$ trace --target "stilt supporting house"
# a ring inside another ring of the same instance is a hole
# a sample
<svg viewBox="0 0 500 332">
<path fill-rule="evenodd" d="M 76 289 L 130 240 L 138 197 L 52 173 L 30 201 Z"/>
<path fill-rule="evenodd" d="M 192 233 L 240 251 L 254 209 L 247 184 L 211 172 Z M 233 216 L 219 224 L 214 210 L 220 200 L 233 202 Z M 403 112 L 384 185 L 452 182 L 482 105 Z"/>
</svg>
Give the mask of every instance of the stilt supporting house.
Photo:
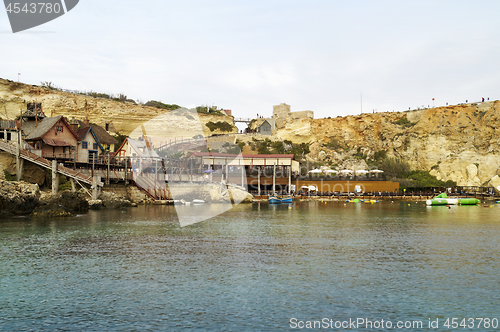
<svg viewBox="0 0 500 332">
<path fill-rule="evenodd" d="M 276 165 L 274 162 L 273 167 L 273 194 L 275 194 L 276 190 L 275 191 L 276 181 Z"/>
<path fill-rule="evenodd" d="M 58 168 L 57 161 L 58 160 L 52 160 L 52 193 L 55 194 L 58 192 L 59 182 L 60 175 L 57 171 L 57 166 Z"/>
<path fill-rule="evenodd" d="M 261 178 L 261 168 L 262 167 L 258 166 L 258 194 L 260 197 L 261 193 L 261 188 L 260 184 L 261 180 L 260 182 Z"/>
</svg>

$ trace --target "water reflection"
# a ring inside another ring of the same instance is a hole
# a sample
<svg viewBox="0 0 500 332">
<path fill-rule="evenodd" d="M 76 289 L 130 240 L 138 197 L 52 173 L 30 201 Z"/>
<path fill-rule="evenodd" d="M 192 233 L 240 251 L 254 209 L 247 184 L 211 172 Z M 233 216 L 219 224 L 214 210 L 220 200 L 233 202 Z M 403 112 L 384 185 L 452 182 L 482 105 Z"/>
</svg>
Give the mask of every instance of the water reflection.
<svg viewBox="0 0 500 332">
<path fill-rule="evenodd" d="M 183 228 L 179 224 L 173 207 L 155 205 L 123 210 L 95 211 L 83 216 L 65 219 L 14 219 L 0 221 L 0 280 L 2 313 L 0 324 L 1 330 L 54 330 L 58 329 L 105 330 L 179 330 L 193 328 L 208 330 L 282 330 L 288 328 L 288 318 L 314 319 L 320 317 L 343 319 L 360 317 L 384 319 L 426 319 L 436 317 L 494 317 L 497 313 L 500 290 L 500 224 L 497 207 L 426 207 L 420 202 L 385 202 L 377 204 L 334 202 L 294 202 L 291 206 L 262 204 L 240 205 L 212 219 Z M 185 212 L 196 216 L 196 207 Z"/>
</svg>

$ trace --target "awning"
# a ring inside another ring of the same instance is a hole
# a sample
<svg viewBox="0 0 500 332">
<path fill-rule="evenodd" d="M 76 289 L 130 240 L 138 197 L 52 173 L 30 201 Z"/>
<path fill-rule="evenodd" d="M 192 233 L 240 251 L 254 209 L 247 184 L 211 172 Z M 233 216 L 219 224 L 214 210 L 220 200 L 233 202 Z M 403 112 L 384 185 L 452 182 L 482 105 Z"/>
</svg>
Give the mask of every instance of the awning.
<svg viewBox="0 0 500 332">
<path fill-rule="evenodd" d="M 61 140 L 59 140 L 49 139 L 44 138 L 42 139 L 44 143 L 50 146 L 63 146 L 61 147 L 70 146 L 74 146 L 74 145 L 68 142 Z"/>
</svg>

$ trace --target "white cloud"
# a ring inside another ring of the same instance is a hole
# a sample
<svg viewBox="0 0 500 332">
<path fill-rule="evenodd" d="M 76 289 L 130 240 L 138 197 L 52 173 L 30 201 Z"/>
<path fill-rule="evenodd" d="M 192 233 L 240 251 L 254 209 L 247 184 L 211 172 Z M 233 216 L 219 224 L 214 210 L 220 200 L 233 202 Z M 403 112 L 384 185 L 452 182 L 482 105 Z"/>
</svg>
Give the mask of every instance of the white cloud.
<svg viewBox="0 0 500 332">
<path fill-rule="evenodd" d="M 2 78 L 17 79 L 17 71 L 22 70 L 21 80 L 33 84 L 48 80 L 68 89 L 97 90 L 109 93 L 125 93 L 131 98 L 146 101 L 152 99 L 183 105 L 215 104 L 232 110 L 237 115 L 270 113 L 274 104 L 286 102 L 295 110 L 313 109 L 318 117 L 359 113 L 361 91 L 365 110 L 403 110 L 431 103 L 433 97 L 443 103 L 456 103 L 484 96 L 499 98 L 494 88 L 499 85 L 498 41 L 500 24 L 495 15 L 500 4 L 493 1 L 422 1 L 415 3 L 396 1 L 310 1 L 256 1 L 248 2 L 218 1 L 148 2 L 87 0 L 82 2 L 65 16 L 23 34 L 0 34 L 3 49 L 0 71 Z M 0 28 L 8 29 L 7 16 L 1 12 Z M 35 33 L 52 30 L 56 33 Z M 472 15 L 478 9 L 481 15 Z"/>
</svg>

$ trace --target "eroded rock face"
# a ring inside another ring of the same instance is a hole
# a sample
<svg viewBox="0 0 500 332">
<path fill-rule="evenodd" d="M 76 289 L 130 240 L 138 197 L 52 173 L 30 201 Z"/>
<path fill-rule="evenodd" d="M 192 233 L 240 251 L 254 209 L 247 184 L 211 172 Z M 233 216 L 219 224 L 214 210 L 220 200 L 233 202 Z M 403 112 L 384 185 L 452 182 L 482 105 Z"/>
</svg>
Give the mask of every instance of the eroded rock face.
<svg viewBox="0 0 500 332">
<path fill-rule="evenodd" d="M 104 127 L 110 123 L 110 130 L 128 135 L 147 121 L 169 112 L 158 108 L 142 106 L 129 101 L 123 102 L 115 101 L 110 99 L 96 98 L 83 95 L 53 90 L 47 88 L 10 81 L 0 78 L 0 105 L 2 105 L 2 117 L 13 119 L 19 115 L 19 110 L 26 109 L 26 101 L 36 100 L 41 103 L 47 116 L 54 116 L 61 115 L 83 121 L 88 114 L 89 121 Z M 219 116 L 207 114 L 199 114 L 199 118 L 202 123 L 222 121 L 234 125 L 234 119 L 229 116 Z M 164 123 L 158 122 L 158 131 L 164 132 Z M 152 132 L 147 135 L 155 135 L 154 120 L 150 127 Z M 210 132 L 207 127 L 203 126 L 206 131 Z M 216 130 L 215 134 L 223 133 Z M 237 132 L 236 126 L 232 132 Z M 189 133 L 184 137 L 190 137 Z"/>
<path fill-rule="evenodd" d="M 288 139 L 296 143 L 305 142 L 312 142 L 309 157 L 314 160 L 341 167 L 347 166 L 344 161 L 351 159 L 355 153 L 371 156 L 376 152 L 385 150 L 388 157 L 397 157 L 408 161 L 412 169 L 428 170 L 439 179 L 456 181 L 458 185 L 480 186 L 487 185 L 500 171 L 500 130 L 500 101 L 489 101 L 489 102 L 458 105 L 411 111 L 375 113 L 326 119 L 304 120 L 288 124 L 285 128 L 279 130 L 278 135 L 284 139 Z M 325 146 L 334 139 L 341 147 L 336 148 Z M 362 166 L 362 161 L 351 162 L 352 167 Z"/>
<path fill-rule="evenodd" d="M 37 205 L 41 193 L 37 184 L 31 184 L 23 182 L 11 182 L 0 180 L 0 212 L 3 216 L 8 215 L 30 215 Z"/>
<path fill-rule="evenodd" d="M 89 203 L 82 192 L 62 191 L 56 194 L 45 194 L 41 196 L 38 205 L 31 214 L 32 217 L 53 217 L 70 216 L 81 213 L 87 213 L 89 209 Z"/>
<path fill-rule="evenodd" d="M 137 205 L 133 203 L 123 197 L 111 192 L 104 192 L 97 198 L 102 202 L 100 203 L 93 203 L 92 206 L 93 209 L 105 208 L 109 209 L 113 209 L 125 207 L 130 207 L 135 206 Z"/>
</svg>

